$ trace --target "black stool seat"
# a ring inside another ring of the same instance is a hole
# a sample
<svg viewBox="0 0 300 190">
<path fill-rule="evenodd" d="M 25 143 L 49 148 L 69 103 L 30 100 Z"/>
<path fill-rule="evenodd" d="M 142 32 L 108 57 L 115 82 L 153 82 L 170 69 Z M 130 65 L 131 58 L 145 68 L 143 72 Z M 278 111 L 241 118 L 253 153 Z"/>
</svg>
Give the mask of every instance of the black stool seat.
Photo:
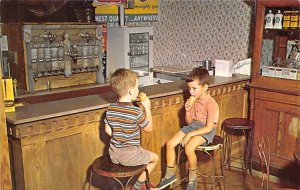
<svg viewBox="0 0 300 190">
<path fill-rule="evenodd" d="M 123 189 L 127 189 L 129 187 L 127 187 L 131 179 L 135 176 L 140 174 L 145 171 L 146 173 L 147 178 L 146 183 L 148 189 L 149 177 L 148 171 L 146 167 L 148 165 L 130 166 L 125 166 L 117 164 L 114 164 L 111 160 L 108 154 L 106 154 L 95 159 L 92 165 L 92 170 L 90 178 L 90 182 L 91 184 L 92 174 L 95 173 L 99 175 L 112 178 L 119 182 Z M 123 184 L 118 178 L 124 178 L 128 177 L 129 178 L 125 186 L 125 188 Z"/>
<path fill-rule="evenodd" d="M 253 139 L 254 123 L 252 120 L 245 118 L 229 118 L 224 120 L 221 126 L 223 131 L 224 143 L 224 151 L 227 156 L 227 160 L 225 162 L 229 169 L 230 169 L 231 165 L 231 153 L 232 139 L 232 135 L 244 135 L 246 138 L 245 150 L 244 157 L 244 162 L 245 170 L 249 169 L 250 174 L 252 175 L 252 170 L 251 172 L 252 166 L 252 145 Z"/>
<path fill-rule="evenodd" d="M 146 165 L 134 166 L 130 166 L 130 167 L 117 164 L 114 164 L 111 160 L 108 154 L 95 159 L 93 163 L 93 169 L 97 174 L 108 177 L 129 177 L 140 174 L 144 171 L 146 170 Z"/>
<path fill-rule="evenodd" d="M 227 130 L 233 129 L 234 130 L 252 130 L 252 129 L 254 126 L 254 122 L 251 120 L 244 118 L 229 118 L 225 120 L 224 120 L 222 124 L 222 129 L 224 130 L 228 129 Z"/>
</svg>

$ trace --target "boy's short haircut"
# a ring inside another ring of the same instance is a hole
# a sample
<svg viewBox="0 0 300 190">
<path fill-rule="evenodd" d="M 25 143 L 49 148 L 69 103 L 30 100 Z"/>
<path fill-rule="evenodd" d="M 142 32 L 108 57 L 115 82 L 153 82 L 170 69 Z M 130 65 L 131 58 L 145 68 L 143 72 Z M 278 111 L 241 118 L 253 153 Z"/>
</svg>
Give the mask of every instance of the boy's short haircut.
<svg viewBox="0 0 300 190">
<path fill-rule="evenodd" d="M 119 96 L 123 96 L 127 94 L 127 93 L 130 88 L 134 88 L 136 84 L 138 78 L 138 74 L 130 69 L 120 68 L 121 69 L 117 69 L 112 75 L 111 73 L 110 80 L 109 79 L 113 92 L 114 92 Z"/>
<path fill-rule="evenodd" d="M 208 85 L 209 85 L 209 80 L 208 82 L 209 76 L 209 74 L 207 69 L 201 67 L 197 67 L 195 68 L 188 74 L 186 78 L 186 82 L 192 82 L 196 80 L 198 80 L 199 84 L 200 85 L 204 86 L 205 84 Z"/>
</svg>

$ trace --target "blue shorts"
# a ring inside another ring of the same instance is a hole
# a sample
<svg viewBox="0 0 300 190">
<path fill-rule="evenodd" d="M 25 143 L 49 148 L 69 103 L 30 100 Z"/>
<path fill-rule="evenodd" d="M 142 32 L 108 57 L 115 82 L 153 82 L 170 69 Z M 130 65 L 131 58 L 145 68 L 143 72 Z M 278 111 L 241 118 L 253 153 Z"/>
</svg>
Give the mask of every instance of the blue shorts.
<svg viewBox="0 0 300 190">
<path fill-rule="evenodd" d="M 189 133 L 190 132 L 201 128 L 206 126 L 207 125 L 199 121 L 193 120 L 191 124 L 186 126 L 183 126 L 181 129 L 181 131 L 185 134 Z M 208 144 L 212 143 L 214 137 L 216 133 L 216 129 L 214 128 L 213 127 L 212 131 L 206 134 L 198 135 L 201 136 L 206 139 L 206 144 Z"/>
</svg>

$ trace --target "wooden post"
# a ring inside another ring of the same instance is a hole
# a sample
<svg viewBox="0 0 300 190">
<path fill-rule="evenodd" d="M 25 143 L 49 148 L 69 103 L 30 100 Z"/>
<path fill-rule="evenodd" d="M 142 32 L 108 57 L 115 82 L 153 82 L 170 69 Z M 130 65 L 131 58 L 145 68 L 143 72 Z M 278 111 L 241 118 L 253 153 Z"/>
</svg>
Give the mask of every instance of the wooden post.
<svg viewBox="0 0 300 190">
<path fill-rule="evenodd" d="M 4 109 L 4 99 L 2 85 L 2 73 L 0 68 L 0 70 L 0 118 L 0 189 L 3 190 L 11 190 L 12 188 L 10 167 L 9 156 L 8 139 L 7 134 L 6 119 Z"/>
</svg>

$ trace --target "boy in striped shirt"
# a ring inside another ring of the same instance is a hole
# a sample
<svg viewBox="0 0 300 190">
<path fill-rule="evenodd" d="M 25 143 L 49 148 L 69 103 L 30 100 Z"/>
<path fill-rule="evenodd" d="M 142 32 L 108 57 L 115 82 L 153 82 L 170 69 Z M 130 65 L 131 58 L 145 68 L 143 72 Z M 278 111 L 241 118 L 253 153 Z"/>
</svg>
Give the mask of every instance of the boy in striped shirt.
<svg viewBox="0 0 300 190">
<path fill-rule="evenodd" d="M 113 73 L 110 78 L 110 84 L 114 93 L 118 94 L 118 101 L 110 105 L 106 111 L 105 126 L 105 130 L 111 138 L 110 141 L 109 154 L 113 163 L 128 166 L 147 165 L 148 172 L 151 173 L 158 162 L 158 155 L 154 153 L 144 149 L 140 145 L 140 131 L 141 129 L 146 132 L 151 132 L 153 128 L 152 124 L 151 105 L 150 100 L 147 98 L 141 102 L 145 109 L 145 114 L 140 108 L 133 105 L 132 102 L 136 100 L 139 94 L 138 83 L 138 74 L 133 71 L 128 69 L 120 68 Z M 146 174 L 144 171 L 138 178 L 132 189 L 135 190 L 143 189 L 146 178 Z"/>
</svg>

